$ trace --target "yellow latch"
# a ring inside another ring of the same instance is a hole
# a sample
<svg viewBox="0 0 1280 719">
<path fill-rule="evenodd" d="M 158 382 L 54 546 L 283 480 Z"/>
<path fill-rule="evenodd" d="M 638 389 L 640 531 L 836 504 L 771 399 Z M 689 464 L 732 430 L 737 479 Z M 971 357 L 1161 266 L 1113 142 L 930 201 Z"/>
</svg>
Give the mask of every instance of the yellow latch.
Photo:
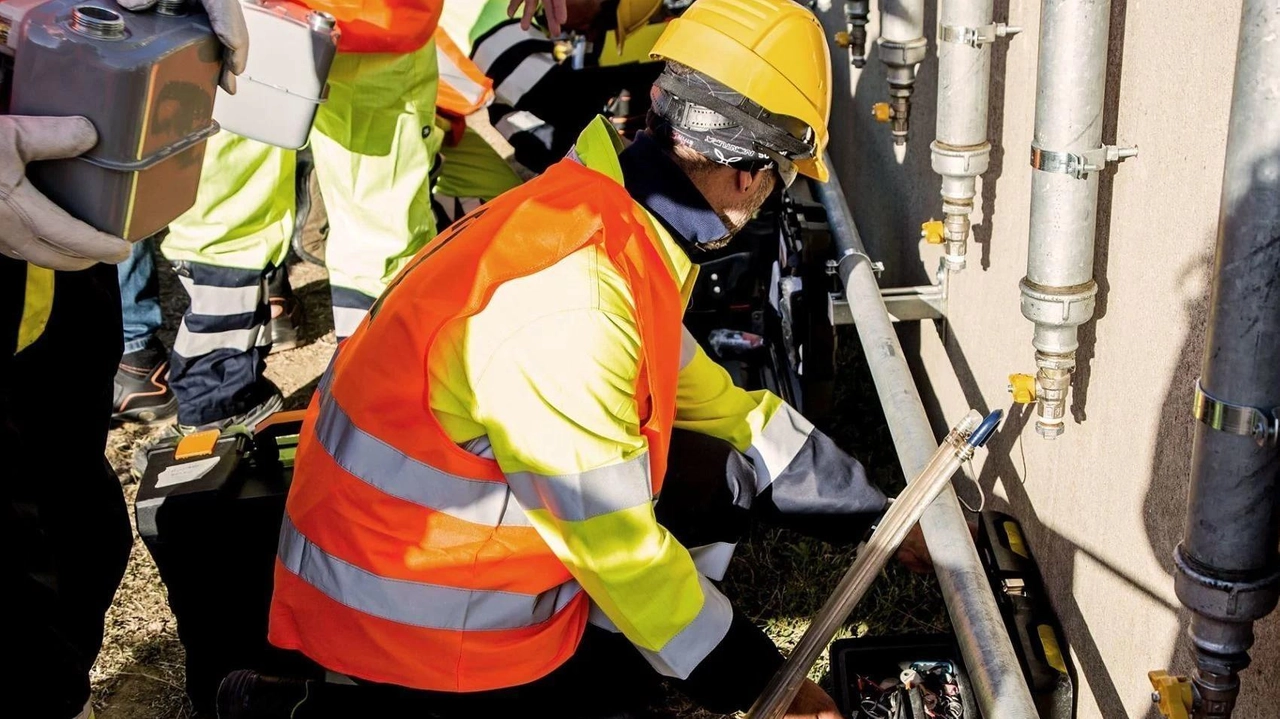
<svg viewBox="0 0 1280 719">
<path fill-rule="evenodd" d="M 1167 719 L 1189 719 L 1193 703 L 1193 696 L 1191 684 L 1186 677 L 1171 675 L 1163 670 L 1154 670 L 1147 673 L 1154 690 L 1152 699 L 1161 715 Z"/>
<path fill-rule="evenodd" d="M 887 103 L 875 103 L 872 107 L 872 115 L 877 122 L 883 123 L 887 123 L 891 121 L 893 116 L 893 112 L 891 106 Z"/>
<path fill-rule="evenodd" d="M 841 48 L 847 48 L 853 43 L 849 32 L 845 31 L 838 31 L 834 36 L 834 43 Z"/>
<path fill-rule="evenodd" d="M 174 455 L 175 460 L 184 460 L 211 455 L 221 434 L 216 428 L 184 436 L 177 444 Z"/>
<path fill-rule="evenodd" d="M 1034 376 L 1026 374 L 1013 374 L 1009 376 L 1009 390 L 1013 397 L 1013 401 L 1018 404 L 1030 404 L 1036 401 L 1036 381 Z"/>
<path fill-rule="evenodd" d="M 928 244 L 935 245 L 940 245 L 945 242 L 944 223 L 941 221 L 932 219 L 921 224 L 921 236 Z"/>
<path fill-rule="evenodd" d="M 573 44 L 569 41 L 561 40 L 554 42 L 552 56 L 558 63 L 563 62 L 573 53 Z"/>
</svg>

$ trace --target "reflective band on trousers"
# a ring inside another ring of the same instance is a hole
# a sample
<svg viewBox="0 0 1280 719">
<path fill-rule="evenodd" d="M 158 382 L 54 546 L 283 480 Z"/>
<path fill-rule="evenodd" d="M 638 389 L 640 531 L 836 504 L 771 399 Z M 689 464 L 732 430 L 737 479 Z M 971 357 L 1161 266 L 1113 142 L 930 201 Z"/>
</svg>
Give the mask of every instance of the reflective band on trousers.
<svg viewBox="0 0 1280 719">
<path fill-rule="evenodd" d="M 325 552 L 301 534 L 286 515 L 281 531 L 278 558 L 286 569 L 335 601 L 369 615 L 417 627 L 447 630 L 505 630 L 533 626 L 544 622 L 563 609 L 581 590 L 576 582 L 570 581 L 537 595 L 491 590 L 472 590 L 378 576 Z"/>
<path fill-rule="evenodd" d="M 628 461 L 575 474 L 549 476 L 526 472 L 507 474 L 508 483 L 522 506 L 528 510 L 546 509 L 552 516 L 565 521 L 582 521 L 645 504 L 652 500 L 652 488 L 648 458 L 648 454 L 644 453 Z"/>
<path fill-rule="evenodd" d="M 506 485 L 500 482 L 471 479 L 450 474 L 404 454 L 356 426 L 329 391 L 327 371 L 320 385 L 321 405 L 315 428 L 316 438 L 334 461 L 351 475 L 392 496 L 470 522 L 487 526 L 529 526 L 529 521 Z"/>
</svg>

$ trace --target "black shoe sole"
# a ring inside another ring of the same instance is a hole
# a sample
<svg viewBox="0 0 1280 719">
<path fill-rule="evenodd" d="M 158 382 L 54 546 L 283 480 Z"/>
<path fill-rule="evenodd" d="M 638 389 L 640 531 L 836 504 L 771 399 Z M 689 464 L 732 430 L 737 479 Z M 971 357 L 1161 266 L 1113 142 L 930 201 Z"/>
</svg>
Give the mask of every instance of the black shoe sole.
<svg viewBox="0 0 1280 719">
<path fill-rule="evenodd" d="M 177 397 L 171 397 L 166 403 L 159 405 L 142 406 L 122 412 L 113 413 L 112 420 L 114 425 L 129 424 L 134 424 L 146 426 L 159 426 L 168 424 L 176 418 L 178 407 Z"/>
</svg>

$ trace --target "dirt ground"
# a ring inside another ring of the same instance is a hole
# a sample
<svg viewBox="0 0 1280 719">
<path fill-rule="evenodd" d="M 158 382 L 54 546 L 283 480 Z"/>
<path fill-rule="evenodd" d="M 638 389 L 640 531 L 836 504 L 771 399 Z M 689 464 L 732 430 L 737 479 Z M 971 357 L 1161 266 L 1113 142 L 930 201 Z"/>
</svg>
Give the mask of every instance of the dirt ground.
<svg viewBox="0 0 1280 719">
<path fill-rule="evenodd" d="M 92 675 L 98 716 L 102 719 L 187 719 L 191 713 L 183 695 L 183 652 L 156 567 L 136 534 L 131 562 L 107 619 L 107 640 Z M 781 530 L 757 528 L 748 542 L 741 543 L 724 585 L 736 605 L 762 625 L 784 651 L 793 646 L 854 557 L 852 548 L 837 548 Z M 842 372 L 836 388 L 836 422 L 828 433 L 867 465 L 873 479 L 892 494 L 904 485 L 883 417 L 854 336 L 842 332 L 840 337 Z M 290 279 L 306 311 L 300 348 L 270 356 L 267 373 L 286 396 L 286 409 L 304 407 L 335 347 L 327 279 L 323 269 L 300 262 L 290 267 Z M 948 621 L 935 578 L 914 575 L 892 565 L 849 619 L 841 636 L 949 631 Z M 131 504 L 137 487 L 127 471 L 134 448 L 155 430 L 126 426 L 111 432 L 107 453 Z M 187 299 L 166 263 L 159 261 L 166 322 L 160 337 L 170 346 Z M 671 706 L 673 716 L 696 717 L 708 715 L 691 709 L 673 692 Z M 825 655 L 810 675 L 821 681 L 827 670 Z"/>
</svg>

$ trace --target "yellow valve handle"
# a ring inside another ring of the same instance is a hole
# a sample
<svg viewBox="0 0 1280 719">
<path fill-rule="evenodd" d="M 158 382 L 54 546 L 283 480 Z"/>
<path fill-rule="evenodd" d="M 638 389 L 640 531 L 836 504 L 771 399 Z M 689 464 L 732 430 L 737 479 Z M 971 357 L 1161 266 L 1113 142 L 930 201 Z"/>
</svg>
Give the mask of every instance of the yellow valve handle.
<svg viewBox="0 0 1280 719">
<path fill-rule="evenodd" d="M 1167 719 L 1189 719 L 1190 713 L 1193 703 L 1193 695 L 1190 682 L 1186 677 L 1171 675 L 1163 670 L 1154 670 L 1147 673 L 1154 690 L 1152 699 L 1161 715 Z"/>
<path fill-rule="evenodd" d="M 853 43 L 849 32 L 845 31 L 838 31 L 834 36 L 834 43 L 841 48 L 847 48 Z"/>
<path fill-rule="evenodd" d="M 945 242 L 944 223 L 941 221 L 932 219 L 921 224 L 921 236 L 928 244 L 935 245 L 940 245 Z"/>
<path fill-rule="evenodd" d="M 558 63 L 562 62 L 572 54 L 573 47 L 572 43 L 565 41 L 557 41 L 553 47 L 553 57 Z"/>
<path fill-rule="evenodd" d="M 872 114 L 874 119 L 878 122 L 883 123 L 887 123 L 891 121 L 893 117 L 893 112 L 891 106 L 887 103 L 875 103 L 872 107 Z"/>
<path fill-rule="evenodd" d="M 1030 404 L 1036 402 L 1036 382 L 1034 376 L 1026 374 L 1013 374 L 1009 376 L 1009 390 L 1013 397 L 1013 401 L 1018 404 Z"/>
</svg>

